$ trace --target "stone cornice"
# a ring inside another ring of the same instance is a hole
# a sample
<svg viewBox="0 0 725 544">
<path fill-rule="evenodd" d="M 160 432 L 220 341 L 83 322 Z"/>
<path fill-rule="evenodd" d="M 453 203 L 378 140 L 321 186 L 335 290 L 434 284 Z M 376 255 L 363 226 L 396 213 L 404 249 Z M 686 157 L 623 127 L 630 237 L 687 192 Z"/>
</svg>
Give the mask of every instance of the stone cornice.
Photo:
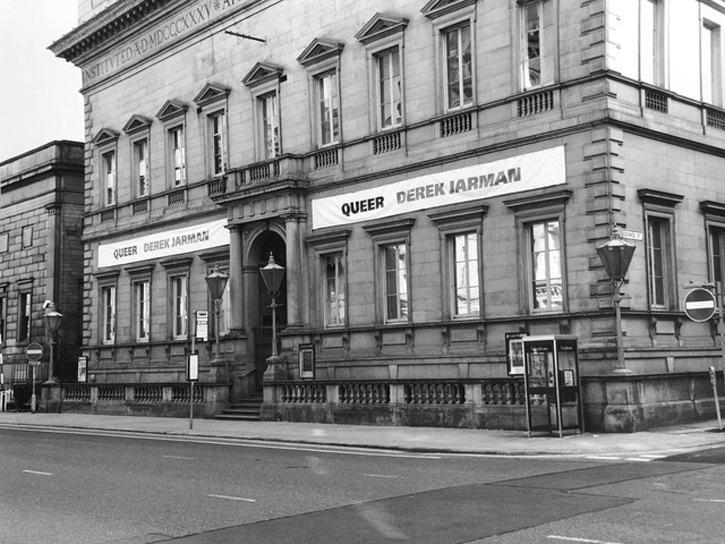
<svg viewBox="0 0 725 544">
<path fill-rule="evenodd" d="M 82 24 L 50 45 L 48 49 L 57 56 L 73 63 L 78 57 L 102 44 L 146 18 L 152 13 L 159 10 L 169 4 L 173 3 L 173 0 L 128 0 L 124 2 L 116 2 L 96 16 Z"/>
</svg>

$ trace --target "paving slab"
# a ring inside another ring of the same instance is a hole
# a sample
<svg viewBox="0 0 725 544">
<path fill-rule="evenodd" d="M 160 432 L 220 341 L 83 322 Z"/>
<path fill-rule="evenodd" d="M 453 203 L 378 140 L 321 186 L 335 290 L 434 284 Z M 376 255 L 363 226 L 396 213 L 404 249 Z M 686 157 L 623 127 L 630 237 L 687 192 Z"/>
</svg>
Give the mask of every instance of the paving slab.
<svg viewBox="0 0 725 544">
<path fill-rule="evenodd" d="M 180 418 L 16 412 L 0 412 L 0 426 L 30 426 L 126 432 L 134 432 L 202 438 L 216 438 L 375 448 L 423 452 L 512 455 L 601 456 L 663 456 L 709 447 L 725 446 L 725 432 L 720 432 L 717 420 L 633 433 L 600 434 L 586 433 L 570 433 L 561 438 L 557 435 L 533 434 L 530 438 L 526 431 L 512 431 L 392 426 L 373 426 L 303 423 L 240 421 L 208 419 L 194 419 L 191 429 L 189 419 Z"/>
</svg>

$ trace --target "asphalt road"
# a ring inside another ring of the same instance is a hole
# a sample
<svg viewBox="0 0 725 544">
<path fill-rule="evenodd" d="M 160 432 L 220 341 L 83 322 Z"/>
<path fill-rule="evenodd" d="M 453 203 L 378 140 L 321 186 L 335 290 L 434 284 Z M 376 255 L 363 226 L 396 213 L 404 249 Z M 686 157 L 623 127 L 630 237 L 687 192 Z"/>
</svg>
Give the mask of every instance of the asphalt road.
<svg viewBox="0 0 725 544">
<path fill-rule="evenodd" d="M 295 445 L 246 443 L 232 440 L 176 438 L 92 432 L 0 430 L 0 543 L 148 543 L 146 542 L 294 544 L 406 542 L 439 544 L 472 542 L 523 543 L 531 542 L 642 543 L 725 542 L 723 466 L 712 455 L 703 463 L 694 458 L 632 463 L 421 454 Z"/>
</svg>

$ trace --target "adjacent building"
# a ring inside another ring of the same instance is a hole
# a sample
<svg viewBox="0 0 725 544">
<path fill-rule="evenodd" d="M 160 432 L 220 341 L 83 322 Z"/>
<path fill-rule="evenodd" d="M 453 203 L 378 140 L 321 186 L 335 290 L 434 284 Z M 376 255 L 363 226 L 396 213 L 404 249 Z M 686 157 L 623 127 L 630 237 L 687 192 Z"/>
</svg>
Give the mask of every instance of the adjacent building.
<svg viewBox="0 0 725 544">
<path fill-rule="evenodd" d="M 80 25 L 50 47 L 53 52 L 81 69 L 86 110 L 83 351 L 95 380 L 102 383 L 183 381 L 186 357 L 200 327 L 210 329 L 201 345 L 202 379 L 230 380 L 232 401 L 260 393 L 270 345 L 272 310 L 259 270 L 272 257 L 286 272 L 276 303 L 282 356 L 265 383 L 264 417 L 328 420 L 335 417 L 331 405 L 347 407 L 344 420 L 486 426 L 485 405 L 521 405 L 520 370 L 510 344 L 522 335 L 573 334 L 578 340 L 580 372 L 595 385 L 584 391 L 587 421 L 623 418 L 640 422 L 656 402 L 645 398 L 622 402 L 607 394 L 606 378 L 617 365 L 617 335 L 612 285 L 595 251 L 616 231 L 636 247 L 622 301 L 624 364 L 638 378 L 618 377 L 627 384 L 703 373 L 721 357 L 715 326 L 686 319 L 682 303 L 686 282 L 720 281 L 725 257 L 725 199 L 720 180 L 725 166 L 725 125 L 722 28 L 725 23 L 725 3 L 720 0 L 463 0 L 332 2 L 325 0 L 120 0 L 97 5 L 81 0 Z M 230 276 L 217 319 L 205 279 L 216 267 Z M 391 406 L 423 406 L 426 415 L 395 411 Z M 693 406 L 694 399 L 677 397 L 671 404 Z M 220 358 L 215 357 L 213 339 L 220 334 Z"/>
<path fill-rule="evenodd" d="M 84 143 L 69 141 L 54 141 L 0 163 L 0 351 L 3 356 L 2 372 L 7 383 L 31 381 L 26 350 L 33 341 L 41 344 L 43 352 L 37 378 L 44 381 L 49 378 L 68 382 L 77 380 L 77 363 L 80 356 L 83 270 L 82 266 L 83 254 L 82 234 L 84 197 Z M 50 302 L 63 316 L 59 330 L 52 336 L 42 318 L 51 309 Z M 53 346 L 54 363 L 52 373 L 50 369 L 50 342 Z"/>
</svg>

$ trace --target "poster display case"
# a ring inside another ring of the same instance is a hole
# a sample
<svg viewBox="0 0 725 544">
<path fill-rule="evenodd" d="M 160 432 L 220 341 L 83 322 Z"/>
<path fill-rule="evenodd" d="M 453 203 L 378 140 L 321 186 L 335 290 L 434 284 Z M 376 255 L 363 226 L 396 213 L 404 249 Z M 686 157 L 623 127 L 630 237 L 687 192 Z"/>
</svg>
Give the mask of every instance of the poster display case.
<svg viewBox="0 0 725 544">
<path fill-rule="evenodd" d="M 573 430 L 582 431 L 582 413 L 578 358 L 577 338 L 569 335 L 548 335 L 546 336 L 527 336 L 522 338 L 524 357 L 524 378 L 526 401 L 528 434 L 535 432 L 558 432 L 560 438 L 565 430 Z"/>
</svg>

